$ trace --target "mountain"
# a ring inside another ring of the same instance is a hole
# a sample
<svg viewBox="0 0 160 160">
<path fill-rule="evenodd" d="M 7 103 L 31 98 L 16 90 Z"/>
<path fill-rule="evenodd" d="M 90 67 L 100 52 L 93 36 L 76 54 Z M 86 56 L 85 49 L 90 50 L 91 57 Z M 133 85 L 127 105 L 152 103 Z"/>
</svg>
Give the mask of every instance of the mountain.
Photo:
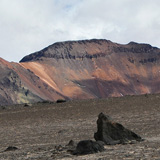
<svg viewBox="0 0 160 160">
<path fill-rule="evenodd" d="M 33 103 L 34 102 L 46 100 L 55 101 L 58 99 L 81 99 L 102 98 L 129 95 L 138 95 L 148 93 L 160 93 L 160 49 L 147 44 L 140 44 L 133 42 L 131 42 L 125 45 L 114 43 L 110 41 L 102 39 L 94 39 L 90 40 L 58 42 L 51 45 L 38 52 L 26 56 L 18 63 L 8 62 L 0 58 L 0 100 L 1 104 Z"/>
</svg>

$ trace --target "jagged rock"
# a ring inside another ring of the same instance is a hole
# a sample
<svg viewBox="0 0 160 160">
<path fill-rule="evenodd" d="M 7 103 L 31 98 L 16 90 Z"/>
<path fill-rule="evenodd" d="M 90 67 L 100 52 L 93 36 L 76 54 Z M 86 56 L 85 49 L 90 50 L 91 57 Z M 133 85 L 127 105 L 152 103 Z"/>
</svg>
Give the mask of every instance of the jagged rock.
<svg viewBox="0 0 160 160">
<path fill-rule="evenodd" d="M 76 148 L 76 143 L 72 140 L 70 140 L 68 144 L 65 146 L 67 150 L 67 152 L 71 153 L 72 154 L 73 154 Z"/>
<path fill-rule="evenodd" d="M 100 113 L 98 117 L 97 124 L 97 131 L 94 135 L 95 140 L 98 141 L 103 141 L 105 144 L 110 145 L 121 144 L 132 143 L 132 141 L 141 141 L 143 140 L 140 136 L 128 129 L 127 129 L 120 124 L 115 122 L 108 116 L 102 113 Z"/>
<path fill-rule="evenodd" d="M 81 141 L 77 144 L 76 150 L 73 152 L 73 154 L 78 155 L 92 154 L 94 153 L 101 152 L 105 150 L 104 147 L 104 142 L 100 141 L 85 140 Z"/>
<path fill-rule="evenodd" d="M 65 146 L 75 146 L 75 142 L 72 140 L 70 140 L 68 144 Z"/>
</svg>

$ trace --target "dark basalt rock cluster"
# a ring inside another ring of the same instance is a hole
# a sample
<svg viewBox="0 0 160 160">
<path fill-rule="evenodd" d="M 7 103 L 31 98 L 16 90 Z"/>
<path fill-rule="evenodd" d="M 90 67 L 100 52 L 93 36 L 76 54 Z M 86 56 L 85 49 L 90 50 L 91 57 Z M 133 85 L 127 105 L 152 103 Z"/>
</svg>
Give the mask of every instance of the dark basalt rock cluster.
<svg viewBox="0 0 160 160">
<path fill-rule="evenodd" d="M 76 148 L 72 153 L 72 154 L 79 155 L 90 154 L 104 151 L 105 150 L 104 145 L 111 145 L 122 144 L 126 144 L 130 143 L 131 144 L 136 142 L 134 141 L 143 141 L 143 140 L 140 136 L 128 129 L 127 129 L 120 124 L 113 121 L 111 117 L 102 113 L 100 113 L 98 117 L 97 124 L 98 131 L 94 134 L 94 137 L 96 141 L 89 140 L 85 140 L 81 141 L 78 143 Z"/>
<path fill-rule="evenodd" d="M 113 121 L 110 117 L 102 113 L 100 113 L 98 117 L 97 124 L 97 131 L 94 135 L 95 140 L 98 141 L 103 141 L 105 144 L 110 145 L 121 144 L 132 143 L 134 141 L 141 141 L 143 140 L 140 136 L 128 129 L 127 129 L 122 125 Z"/>
</svg>

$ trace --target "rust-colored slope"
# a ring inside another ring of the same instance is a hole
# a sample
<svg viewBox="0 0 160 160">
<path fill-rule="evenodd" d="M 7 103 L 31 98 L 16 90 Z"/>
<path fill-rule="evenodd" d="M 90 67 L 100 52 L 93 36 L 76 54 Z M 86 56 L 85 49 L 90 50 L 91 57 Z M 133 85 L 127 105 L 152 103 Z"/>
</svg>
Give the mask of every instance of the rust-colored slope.
<svg viewBox="0 0 160 160">
<path fill-rule="evenodd" d="M 51 88 L 62 95 L 64 95 L 69 98 L 93 98 L 93 97 L 85 93 L 78 85 L 74 83 L 74 80 L 81 80 L 79 76 L 73 71 L 67 68 L 56 68 L 50 64 L 50 61 L 46 60 L 45 63 L 34 62 L 20 63 L 23 67 L 30 70 L 37 76 L 45 83 Z M 58 98 L 55 98 L 53 94 L 52 97 L 54 97 L 50 100 L 54 100 Z M 87 76 L 83 73 L 84 75 L 81 74 L 81 77 Z M 47 61 L 47 65 L 46 63 Z M 73 79 L 73 83 L 72 81 Z"/>
<path fill-rule="evenodd" d="M 160 93 L 160 49 L 151 46 L 147 44 L 140 44 L 132 42 L 126 45 L 122 45 L 105 40 L 94 40 L 60 42 L 54 44 L 38 52 L 29 55 L 25 57 L 18 63 L 11 63 L 1 60 L 0 63 L 2 68 L 6 67 L 8 70 L 12 70 L 17 76 L 22 86 L 35 96 L 39 97 L 34 99 L 35 101 L 42 100 L 73 99 L 105 98 L 111 96 L 118 96 L 151 93 Z M 13 98 L 12 103 L 16 103 L 20 102 Z M 23 96 L 23 100 L 27 98 L 27 96 Z M 27 100 L 32 102 L 34 100 Z"/>
<path fill-rule="evenodd" d="M 10 63 L 0 58 L 0 105 L 12 104 L 23 103 L 31 103 L 44 100 L 55 100 L 61 98 L 65 98 L 65 97 L 57 92 L 45 83 L 38 77 L 32 72 L 29 70 L 27 70 L 18 63 Z"/>
</svg>

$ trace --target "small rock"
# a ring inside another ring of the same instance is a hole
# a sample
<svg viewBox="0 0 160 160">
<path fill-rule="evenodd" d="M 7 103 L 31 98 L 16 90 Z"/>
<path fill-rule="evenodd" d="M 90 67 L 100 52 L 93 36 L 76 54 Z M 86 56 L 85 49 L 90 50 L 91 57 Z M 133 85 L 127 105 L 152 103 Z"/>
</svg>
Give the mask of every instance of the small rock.
<svg viewBox="0 0 160 160">
<path fill-rule="evenodd" d="M 63 99 L 59 99 L 55 102 L 58 103 L 63 103 L 67 101 Z"/>
<path fill-rule="evenodd" d="M 25 103 L 24 106 L 25 107 L 29 107 L 29 104 Z"/>
<path fill-rule="evenodd" d="M 58 145 L 56 146 L 55 147 L 56 151 L 60 151 L 60 152 L 64 150 L 62 149 L 64 149 L 62 145 Z"/>
<path fill-rule="evenodd" d="M 4 151 L 6 152 L 9 151 L 13 151 L 18 150 L 18 148 L 13 146 L 11 146 L 7 147 Z"/>
</svg>

